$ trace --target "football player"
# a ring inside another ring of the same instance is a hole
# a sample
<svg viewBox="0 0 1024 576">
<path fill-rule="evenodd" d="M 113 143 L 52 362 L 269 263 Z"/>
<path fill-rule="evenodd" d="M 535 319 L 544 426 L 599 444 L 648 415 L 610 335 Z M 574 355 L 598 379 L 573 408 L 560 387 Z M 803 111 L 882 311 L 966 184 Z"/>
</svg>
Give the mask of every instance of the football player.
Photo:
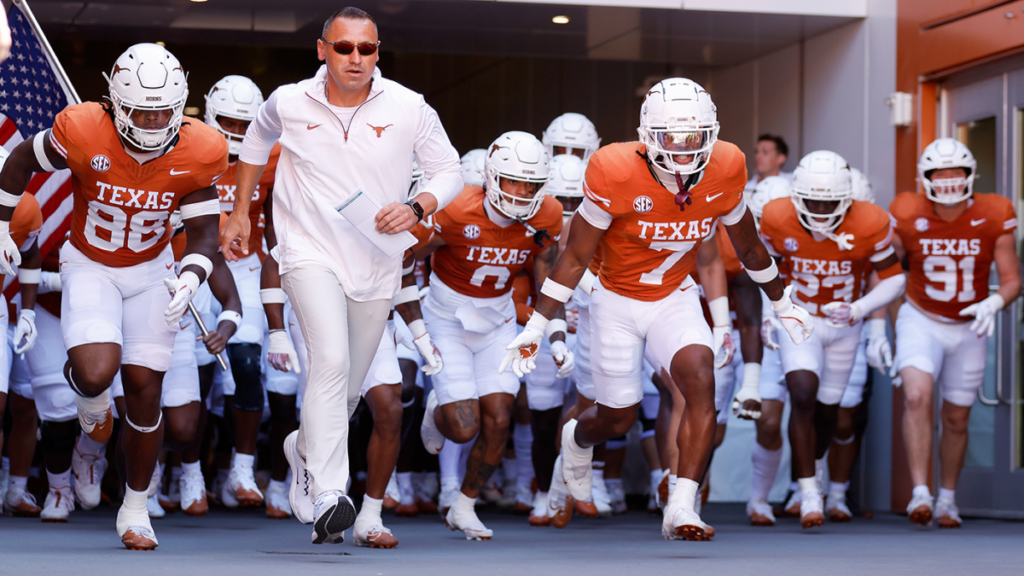
<svg viewBox="0 0 1024 576">
<path fill-rule="evenodd" d="M 84 431 L 99 443 L 110 438 L 112 423 L 109 388 L 118 370 L 122 370 L 127 404 L 125 442 L 127 486 L 115 527 L 124 545 L 130 549 L 154 549 L 158 543 L 146 511 L 147 492 L 162 440 L 160 399 L 162 375 L 170 367 L 177 326 L 193 295 L 212 269 L 217 247 L 219 208 L 214 184 L 227 168 L 227 145 L 216 131 L 200 122 L 182 121 L 187 94 L 186 76 L 176 57 L 156 44 L 137 44 L 119 57 L 108 77 L 110 104 L 86 103 L 69 107 L 56 116 L 53 127 L 18 145 L 0 175 L 0 270 L 11 273 L 7 258 L 17 259 L 17 249 L 10 237 L 9 221 L 32 173 L 71 168 L 74 205 L 70 240 L 61 250 L 62 303 L 61 328 L 69 358 L 65 376 L 76 392 L 80 425 Z M 190 237 L 178 278 L 174 278 L 167 219 L 179 206 Z"/>
<path fill-rule="evenodd" d="M 423 303 L 424 316 L 447 367 L 434 380 L 434 389 L 428 396 L 421 434 L 428 452 L 437 454 L 447 439 L 460 444 L 476 439 L 469 455 L 461 491 L 448 511 L 446 521 L 451 529 L 463 531 L 468 539 L 488 540 L 494 534 L 477 518 L 473 502 L 504 455 L 513 404 L 521 386 L 513 373 L 498 374 L 506 342 L 515 338 L 515 306 L 511 297 L 512 281 L 532 259 L 536 283 L 545 280 L 558 254 L 558 241 L 562 227 L 562 204 L 545 194 L 551 157 L 534 135 L 514 131 L 503 134 L 489 147 L 486 162 L 486 189 L 469 185 L 452 204 L 435 216 L 435 236 L 427 250 L 436 249 L 431 258 L 432 272 L 429 292 Z M 567 377 L 573 368 L 572 354 L 565 345 L 566 322 L 561 318 L 552 322 L 547 334 L 560 377 Z"/>
<path fill-rule="evenodd" d="M 901 192 L 889 207 L 896 221 L 897 238 L 894 244 L 898 254 L 909 260 L 907 301 L 900 307 L 896 324 L 896 350 L 895 367 L 901 380 L 906 402 L 902 425 L 914 489 L 907 510 L 912 523 L 928 524 L 935 515 L 941 528 L 956 528 L 962 524 L 955 501 L 955 490 L 968 442 L 968 419 L 974 399 L 983 381 L 988 340 L 993 335 L 998 312 L 1019 297 L 1021 289 L 1020 270 L 1015 237 L 1017 218 L 1011 200 L 996 194 L 974 194 L 973 183 L 978 176 L 976 159 L 965 145 L 951 138 L 940 138 L 927 146 L 919 159 L 918 174 L 925 193 Z M 932 445 L 933 385 L 937 379 L 942 382 L 939 497 L 933 502 L 928 483 Z M 993 261 L 999 277 L 999 290 L 989 293 L 989 274 Z"/>
<path fill-rule="evenodd" d="M 764 207 L 760 229 L 772 252 L 784 257 L 795 299 L 813 315 L 814 335 L 799 348 L 780 338 L 781 358 L 792 405 L 789 427 L 789 436 L 801 497 L 801 524 L 806 529 L 824 522 L 823 496 L 815 473 L 833 437 L 838 408 L 852 372 L 862 333 L 862 320 L 872 312 L 887 305 L 902 293 L 905 283 L 899 261 L 891 245 L 893 231 L 888 213 L 871 203 L 853 200 L 850 170 L 846 161 L 835 152 L 815 151 L 802 158 L 794 174 L 791 198 L 776 199 Z M 881 282 L 868 292 L 862 291 L 869 263 L 877 272 Z M 769 342 L 774 341 L 770 325 L 766 331 Z"/>
<path fill-rule="evenodd" d="M 563 426 L 560 459 L 552 484 L 565 483 L 573 498 L 585 499 L 591 494 L 593 445 L 625 433 L 633 425 L 642 393 L 641 371 L 645 345 L 685 390 L 686 407 L 677 440 L 680 448 L 677 485 L 664 511 L 663 534 L 669 538 L 705 539 L 705 525 L 693 509 L 698 483 L 704 472 L 714 435 L 715 423 L 713 363 L 725 333 L 716 339 L 703 317 L 695 283 L 690 278 L 702 240 L 711 235 L 717 220 L 721 218 L 750 277 L 763 285 L 795 343 L 808 338 L 811 328 L 806 312 L 793 304 L 778 275 L 776 266 L 759 240 L 742 198 L 746 178 L 745 158 L 736 146 L 717 139 L 719 124 L 710 95 L 690 79 L 673 78 L 656 84 L 647 95 L 640 111 L 639 142 L 608 145 L 591 156 L 586 175 L 585 199 L 574 218 L 566 250 L 543 285 L 535 311 L 524 332 L 510 343 L 502 369 L 510 363 L 516 374 L 532 371 L 542 335 L 564 302 L 568 302 L 599 246 L 602 253 L 601 269 L 591 295 L 592 364 L 597 404 Z"/>
<path fill-rule="evenodd" d="M 542 134 L 542 143 L 548 148 L 548 152 L 552 158 L 559 155 L 567 154 L 576 156 L 586 163 L 592 154 L 598 150 L 601 140 L 594 125 L 586 116 L 576 113 L 564 113 L 553 120 Z"/>
</svg>

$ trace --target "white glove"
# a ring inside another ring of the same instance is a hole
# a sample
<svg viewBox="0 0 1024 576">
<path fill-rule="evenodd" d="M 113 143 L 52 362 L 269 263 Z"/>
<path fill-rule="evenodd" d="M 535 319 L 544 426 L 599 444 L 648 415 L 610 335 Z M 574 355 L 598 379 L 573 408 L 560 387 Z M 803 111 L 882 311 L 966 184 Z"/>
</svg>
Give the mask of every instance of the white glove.
<svg viewBox="0 0 1024 576">
<path fill-rule="evenodd" d="M 893 363 L 893 357 L 891 345 L 886 334 L 885 319 L 873 318 L 867 321 L 867 325 L 868 335 L 866 345 L 866 352 L 867 362 L 869 366 L 884 372 L 888 368 L 892 367 Z"/>
<path fill-rule="evenodd" d="M 555 362 L 558 367 L 557 378 L 567 378 L 572 374 L 575 364 L 574 354 L 568 348 L 564 341 L 557 340 L 550 343 L 551 352 Z"/>
<path fill-rule="evenodd" d="M 172 297 L 164 314 L 166 323 L 170 326 L 178 323 L 188 309 L 188 305 L 196 293 L 200 284 L 200 280 L 196 274 L 190 271 L 185 271 L 177 278 L 169 278 L 164 280 L 165 285 L 168 289 Z"/>
<path fill-rule="evenodd" d="M 503 373 L 510 363 L 515 374 L 520 378 L 536 369 L 536 358 L 549 320 L 535 311 L 522 332 L 506 347 L 507 353 L 499 368 L 499 374 Z"/>
<path fill-rule="evenodd" d="M 822 306 L 821 311 L 829 315 L 826 324 L 835 328 L 840 328 L 852 325 L 863 318 L 864 315 L 857 303 L 848 303 L 840 301 L 835 301 Z"/>
<path fill-rule="evenodd" d="M 422 335 L 414 339 L 414 343 L 420 354 L 427 363 L 421 369 L 424 374 L 429 376 L 433 376 L 439 373 L 443 368 L 443 361 L 440 352 L 436 346 L 431 340 L 429 333 L 425 332 Z"/>
<path fill-rule="evenodd" d="M 773 315 L 769 316 L 767 315 L 763 317 L 761 328 L 761 335 L 763 344 L 771 350 L 775 351 L 779 349 L 779 345 L 774 336 L 775 331 L 784 329 L 782 323 Z"/>
<path fill-rule="evenodd" d="M 894 364 L 890 369 L 889 374 L 893 387 L 901 387 L 902 383 L 902 377 L 898 371 L 896 366 Z"/>
<path fill-rule="evenodd" d="M 772 306 L 780 322 L 795 344 L 800 344 L 808 339 L 813 331 L 809 313 L 805 310 L 793 303 L 791 298 L 792 286 L 788 286 L 780 300 L 772 302 Z"/>
<path fill-rule="evenodd" d="M 21 263 L 21 255 L 17 245 L 11 237 L 9 229 L 10 225 L 10 221 L 0 221 L 0 274 L 13 276 L 15 273 L 14 266 L 19 266 Z"/>
<path fill-rule="evenodd" d="M 269 344 L 267 352 L 268 361 L 276 370 L 284 372 L 290 372 L 293 368 L 296 374 L 300 374 L 301 370 L 297 353 L 286 331 L 282 329 L 278 329 L 270 331 L 269 338 Z"/>
<path fill-rule="evenodd" d="M 35 323 L 36 314 L 34 310 L 26 309 L 22 309 L 19 314 L 19 318 L 13 339 L 14 351 L 17 354 L 22 354 L 29 351 L 34 347 L 38 334 Z M 24 344 L 18 345 L 24 337 Z"/>
<path fill-rule="evenodd" d="M 973 316 L 975 319 L 970 326 L 969 329 L 974 332 L 980 337 L 987 335 L 989 337 L 993 336 L 995 328 L 995 319 L 996 315 L 1005 305 L 1004 299 L 998 294 L 994 294 L 979 302 L 967 307 L 960 311 L 959 315 L 968 317 Z"/>
<path fill-rule="evenodd" d="M 714 368 L 719 369 L 723 368 L 731 363 L 735 352 L 735 344 L 732 337 L 732 330 L 731 326 L 713 326 L 714 350 Z"/>
<path fill-rule="evenodd" d="M 62 283 L 60 274 L 56 272 L 50 272 L 42 271 L 39 286 L 39 293 L 58 292 L 62 292 Z"/>
</svg>

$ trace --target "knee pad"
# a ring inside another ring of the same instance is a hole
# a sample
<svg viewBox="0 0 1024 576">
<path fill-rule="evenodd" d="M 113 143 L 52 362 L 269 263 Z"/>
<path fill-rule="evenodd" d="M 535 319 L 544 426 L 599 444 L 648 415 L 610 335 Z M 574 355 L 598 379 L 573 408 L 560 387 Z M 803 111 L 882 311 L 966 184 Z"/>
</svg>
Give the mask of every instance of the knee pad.
<svg viewBox="0 0 1024 576">
<path fill-rule="evenodd" d="M 54 422 L 42 421 L 40 428 L 40 446 L 44 451 L 55 452 L 69 452 L 74 449 L 78 434 L 76 426 L 68 426 L 63 422 Z"/>
<path fill-rule="evenodd" d="M 231 369 L 236 388 L 233 398 L 233 406 L 238 409 L 251 412 L 263 411 L 265 402 L 261 377 L 261 346 L 256 344 L 230 344 L 228 348 Z"/>
</svg>

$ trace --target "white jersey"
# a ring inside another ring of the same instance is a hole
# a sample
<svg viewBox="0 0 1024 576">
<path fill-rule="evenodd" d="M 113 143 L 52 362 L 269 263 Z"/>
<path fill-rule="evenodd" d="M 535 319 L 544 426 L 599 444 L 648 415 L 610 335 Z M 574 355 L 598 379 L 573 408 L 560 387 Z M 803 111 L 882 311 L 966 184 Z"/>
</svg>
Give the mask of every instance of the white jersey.
<svg viewBox="0 0 1024 576">
<path fill-rule="evenodd" d="M 282 148 L 274 187 L 275 231 L 281 249 L 280 268 L 282 275 L 307 262 L 322 265 L 334 272 L 347 296 L 359 302 L 393 298 L 400 286 L 401 255 L 387 256 L 336 211 L 360 190 L 384 206 L 408 201 L 414 156 L 430 181 L 422 191 L 435 195 L 439 211 L 463 190 L 459 155 L 451 144 L 434 110 L 425 103 L 422 96 L 374 72 L 370 94 L 365 102 L 351 111 L 328 104 L 325 96 L 326 66 L 322 66 L 313 78 L 280 87 L 271 94 L 248 129 L 239 158 L 249 164 L 266 165 L 273 145 L 279 141 Z"/>
</svg>

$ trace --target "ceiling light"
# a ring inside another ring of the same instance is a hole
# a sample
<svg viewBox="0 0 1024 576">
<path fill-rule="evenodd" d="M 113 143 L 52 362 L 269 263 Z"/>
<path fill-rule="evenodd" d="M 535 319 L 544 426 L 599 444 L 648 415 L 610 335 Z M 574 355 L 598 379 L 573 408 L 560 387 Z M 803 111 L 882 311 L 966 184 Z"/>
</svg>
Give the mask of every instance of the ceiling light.
<svg viewBox="0 0 1024 576">
<path fill-rule="evenodd" d="M 552 18 L 552 22 L 556 24 L 568 24 L 570 21 L 569 17 L 562 15 L 557 15 Z"/>
</svg>

